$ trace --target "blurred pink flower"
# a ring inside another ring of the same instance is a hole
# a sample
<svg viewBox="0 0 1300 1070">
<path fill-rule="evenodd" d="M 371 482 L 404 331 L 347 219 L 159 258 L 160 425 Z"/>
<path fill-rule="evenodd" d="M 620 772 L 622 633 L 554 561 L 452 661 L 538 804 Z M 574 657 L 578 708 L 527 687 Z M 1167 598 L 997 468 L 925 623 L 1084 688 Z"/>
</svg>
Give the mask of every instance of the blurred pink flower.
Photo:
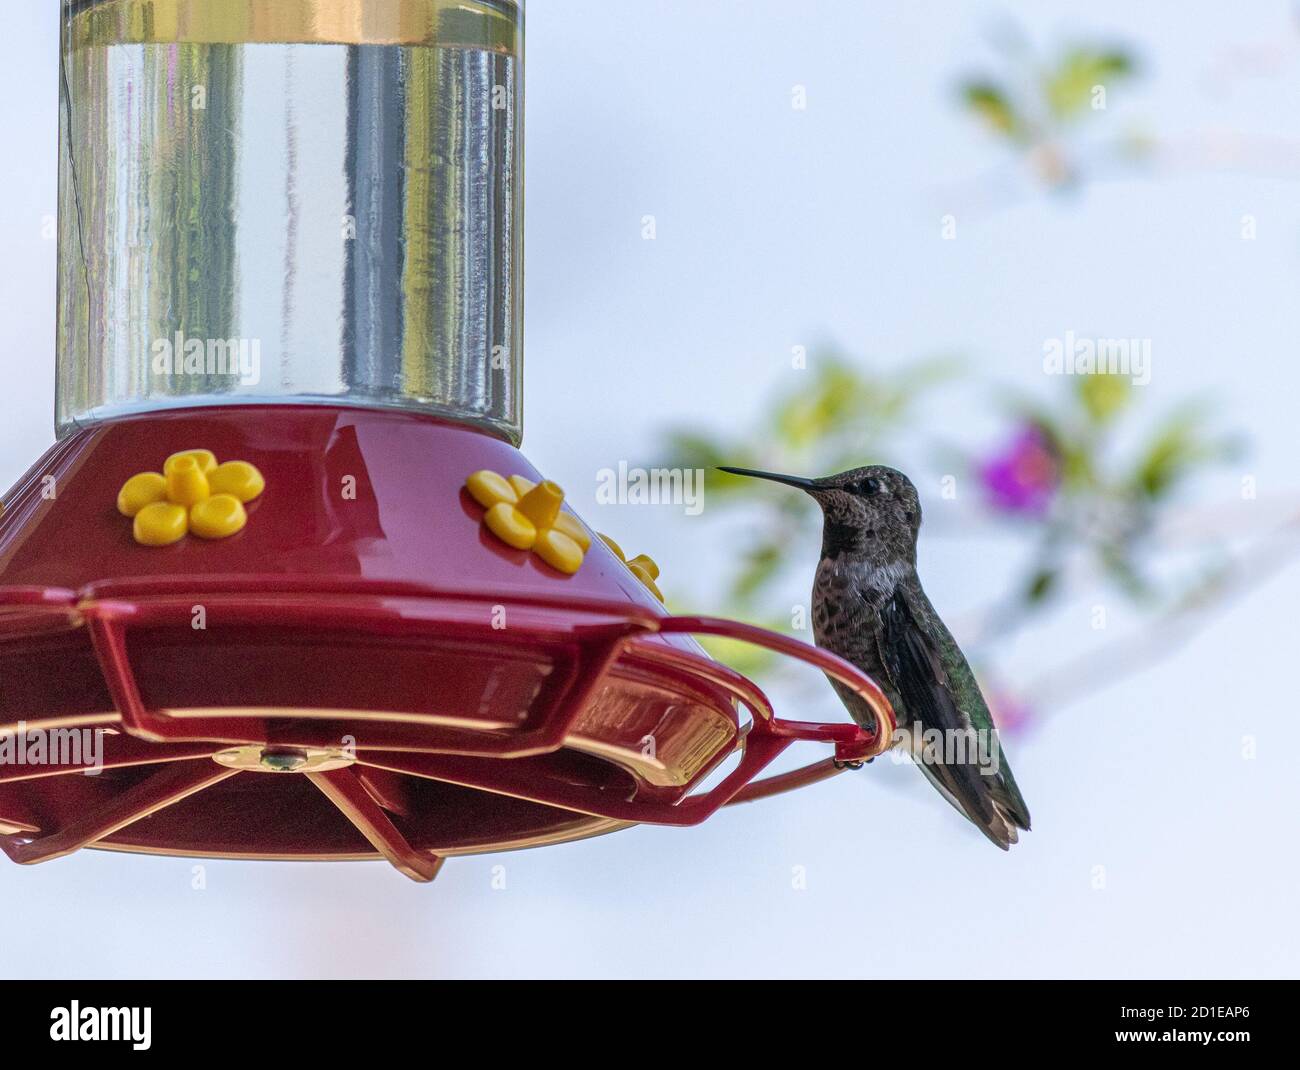
<svg viewBox="0 0 1300 1070">
<path fill-rule="evenodd" d="M 1036 721 L 1036 714 L 1024 701 L 1005 691 L 993 691 L 987 694 L 990 710 L 996 727 L 1000 733 L 1013 737 L 1025 735 Z"/>
<path fill-rule="evenodd" d="M 1043 514 L 1050 505 L 1060 484 L 1060 462 L 1047 435 L 1038 427 L 1031 425 L 1021 429 L 1005 450 L 984 462 L 979 469 L 980 478 L 993 508 L 1001 512 L 1037 516 Z"/>
</svg>

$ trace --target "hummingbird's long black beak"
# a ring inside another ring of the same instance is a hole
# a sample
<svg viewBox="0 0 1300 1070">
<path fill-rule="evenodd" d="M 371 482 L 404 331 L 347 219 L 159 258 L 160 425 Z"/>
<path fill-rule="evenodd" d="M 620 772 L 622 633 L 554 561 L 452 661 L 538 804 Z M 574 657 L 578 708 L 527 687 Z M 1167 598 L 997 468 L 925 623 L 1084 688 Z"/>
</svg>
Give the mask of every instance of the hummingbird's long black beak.
<svg viewBox="0 0 1300 1070">
<path fill-rule="evenodd" d="M 766 480 L 808 491 L 816 489 L 814 480 L 785 475 L 731 467 L 719 467 L 718 470 L 729 474 Z"/>
</svg>

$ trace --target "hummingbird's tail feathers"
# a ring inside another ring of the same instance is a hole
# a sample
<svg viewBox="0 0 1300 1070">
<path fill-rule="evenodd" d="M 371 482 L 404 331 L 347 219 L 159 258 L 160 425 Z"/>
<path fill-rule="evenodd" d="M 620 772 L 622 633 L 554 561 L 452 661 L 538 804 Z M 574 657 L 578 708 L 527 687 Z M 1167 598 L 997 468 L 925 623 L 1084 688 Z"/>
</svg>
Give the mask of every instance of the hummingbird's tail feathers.
<svg viewBox="0 0 1300 1070">
<path fill-rule="evenodd" d="M 986 782 L 984 788 L 987 792 L 996 818 L 995 822 L 987 826 L 971 818 L 990 839 L 1005 850 L 1011 845 L 1019 842 L 1018 831 L 1030 831 L 1030 821 L 1028 811 L 1013 784 L 1009 788 L 1002 774 L 980 777 Z"/>
<path fill-rule="evenodd" d="M 1027 815 L 1022 823 L 997 776 L 987 776 L 980 772 L 978 766 L 966 763 L 940 764 L 913 750 L 914 762 L 937 791 L 961 814 L 981 831 L 990 841 L 1003 850 L 1018 842 L 1018 830 L 1029 831 Z"/>
<path fill-rule="evenodd" d="M 919 765 L 927 777 L 946 799 L 992 842 L 1004 850 L 1019 842 L 1018 831 L 1030 831 L 1030 819 L 1028 811 L 1014 784 L 1008 785 L 1002 773 L 988 774 L 979 765 L 965 762 L 947 765 L 921 761 Z"/>
<path fill-rule="evenodd" d="M 984 819 L 985 809 L 981 806 L 978 813 L 966 809 L 966 816 L 993 842 L 1004 850 L 1019 842 L 1018 831 L 1030 831 L 1029 813 L 1013 784 L 1009 786 L 1004 778 L 1003 768 L 997 773 L 987 773 L 974 766 L 969 766 L 974 772 L 975 784 L 973 789 L 986 803 L 992 815 L 988 820 Z"/>
<path fill-rule="evenodd" d="M 990 789 L 994 803 L 1017 828 L 1026 831 L 1031 831 L 1031 820 L 1027 805 L 1022 797 L 1006 763 L 1005 756 L 1000 756 L 1000 770 L 998 775 L 990 778 Z"/>
<path fill-rule="evenodd" d="M 1005 763 L 986 707 L 967 664 L 918 586 L 899 585 L 880 611 L 879 658 L 906 714 L 913 759 L 940 793 L 991 841 L 1005 850 L 1018 841 L 1018 830 L 1029 830 L 1028 812 Z M 971 717 L 971 710 L 984 716 Z"/>
</svg>

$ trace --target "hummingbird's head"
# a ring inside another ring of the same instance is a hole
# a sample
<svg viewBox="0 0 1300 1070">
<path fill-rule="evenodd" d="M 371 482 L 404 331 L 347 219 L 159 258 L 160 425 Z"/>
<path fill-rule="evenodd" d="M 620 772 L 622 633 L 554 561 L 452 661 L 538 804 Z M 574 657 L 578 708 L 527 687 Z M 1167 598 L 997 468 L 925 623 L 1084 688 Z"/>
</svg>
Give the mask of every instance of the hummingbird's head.
<svg viewBox="0 0 1300 1070">
<path fill-rule="evenodd" d="M 908 477 L 895 469 L 882 466 L 868 466 L 820 479 L 809 479 L 735 468 L 721 468 L 724 472 L 776 482 L 803 490 L 816 500 L 823 510 L 825 525 L 825 552 L 832 554 L 849 552 L 886 560 L 914 560 L 922 514 L 918 492 Z"/>
</svg>

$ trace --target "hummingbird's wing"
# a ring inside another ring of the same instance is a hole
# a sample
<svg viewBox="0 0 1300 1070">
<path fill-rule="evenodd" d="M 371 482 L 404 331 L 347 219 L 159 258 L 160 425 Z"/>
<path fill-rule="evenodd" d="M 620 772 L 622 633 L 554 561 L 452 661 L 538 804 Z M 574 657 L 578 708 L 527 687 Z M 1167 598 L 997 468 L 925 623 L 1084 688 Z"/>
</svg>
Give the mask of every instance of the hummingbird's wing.
<svg viewBox="0 0 1300 1070">
<path fill-rule="evenodd" d="M 894 690 L 901 697 L 912 734 L 912 754 L 919 767 L 942 795 L 1003 850 L 1017 841 L 1017 829 L 1029 830 L 1029 815 L 1001 751 L 991 717 L 963 655 L 920 589 L 901 582 L 880 608 L 879 655 Z"/>
</svg>

